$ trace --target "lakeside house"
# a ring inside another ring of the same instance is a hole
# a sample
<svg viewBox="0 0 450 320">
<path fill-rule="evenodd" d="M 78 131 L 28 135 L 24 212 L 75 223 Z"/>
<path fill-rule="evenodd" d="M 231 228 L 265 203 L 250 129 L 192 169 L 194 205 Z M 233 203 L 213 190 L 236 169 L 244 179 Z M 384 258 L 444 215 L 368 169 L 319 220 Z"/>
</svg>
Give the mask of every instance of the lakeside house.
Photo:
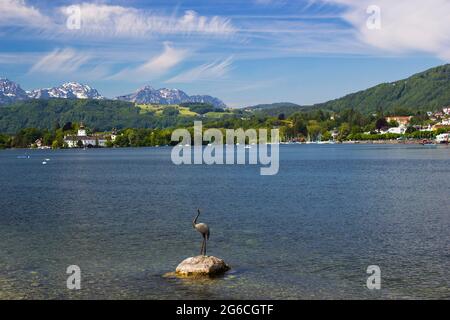
<svg viewBox="0 0 450 320">
<path fill-rule="evenodd" d="M 436 138 L 436 142 L 441 143 L 446 143 L 448 144 L 450 140 L 450 133 L 442 133 L 444 134 L 437 135 Z"/>
<path fill-rule="evenodd" d="M 111 135 L 101 135 L 103 134 L 88 135 L 85 127 L 83 123 L 81 123 L 77 132 L 77 135 L 69 135 L 64 137 L 64 141 L 69 148 L 86 147 L 105 147 L 108 141 L 113 141 L 117 138 L 117 133 L 114 128 Z"/>
<path fill-rule="evenodd" d="M 385 118 L 388 123 L 392 121 L 395 122 L 396 122 L 400 125 L 398 126 L 407 126 L 410 122 L 412 118 L 412 116 L 389 116 Z"/>
<path fill-rule="evenodd" d="M 386 131 L 386 133 L 399 134 L 405 134 L 407 129 L 407 127 L 403 124 L 398 127 L 394 127 L 390 128 Z"/>
</svg>

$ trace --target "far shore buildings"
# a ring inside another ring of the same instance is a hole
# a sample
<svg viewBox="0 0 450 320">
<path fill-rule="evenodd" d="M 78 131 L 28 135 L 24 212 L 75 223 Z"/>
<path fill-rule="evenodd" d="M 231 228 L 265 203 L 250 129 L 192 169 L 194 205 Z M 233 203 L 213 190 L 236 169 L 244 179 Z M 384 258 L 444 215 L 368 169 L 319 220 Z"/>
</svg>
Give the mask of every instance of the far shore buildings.
<svg viewBox="0 0 450 320">
<path fill-rule="evenodd" d="M 69 148 L 86 147 L 105 147 L 108 141 L 114 141 L 117 136 L 116 130 L 114 129 L 111 135 L 87 135 L 85 127 L 83 123 L 81 123 L 76 136 L 65 136 L 64 141 Z"/>
<path fill-rule="evenodd" d="M 392 121 L 395 122 L 396 122 L 401 126 L 407 126 L 410 122 L 412 118 L 412 116 L 389 116 L 385 118 L 388 123 Z"/>
<path fill-rule="evenodd" d="M 440 111 L 434 111 L 436 112 L 428 111 L 427 115 L 431 121 L 436 123 L 431 123 L 426 126 L 415 125 L 411 127 L 413 127 L 417 130 L 424 132 L 430 132 L 435 131 L 439 129 L 447 129 L 450 125 L 450 107 L 445 107 Z M 394 122 L 398 123 L 398 127 L 384 128 L 384 130 L 380 130 L 380 133 L 386 133 L 405 134 L 407 128 L 410 124 L 412 116 L 389 116 L 384 119 L 388 122 Z"/>
<path fill-rule="evenodd" d="M 405 133 L 410 122 L 412 118 L 412 116 L 389 116 L 384 119 L 389 123 L 394 122 L 398 123 L 398 127 L 385 128 L 385 130 L 381 130 L 380 133 L 381 133 L 404 134 L 406 134 Z"/>
</svg>

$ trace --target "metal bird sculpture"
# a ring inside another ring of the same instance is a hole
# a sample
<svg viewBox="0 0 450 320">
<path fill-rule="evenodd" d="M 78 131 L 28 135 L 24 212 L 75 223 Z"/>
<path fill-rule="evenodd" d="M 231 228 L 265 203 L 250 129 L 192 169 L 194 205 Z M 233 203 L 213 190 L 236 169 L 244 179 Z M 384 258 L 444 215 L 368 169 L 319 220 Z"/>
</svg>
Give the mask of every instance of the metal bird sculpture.
<svg viewBox="0 0 450 320">
<path fill-rule="evenodd" d="M 200 255 L 206 256 L 206 243 L 208 239 L 209 241 L 210 231 L 208 225 L 204 223 L 197 223 L 197 219 L 198 219 L 200 215 L 200 211 L 198 208 L 198 213 L 194 220 L 193 221 L 193 228 L 195 229 L 202 234 L 203 240 L 202 244 L 201 251 Z"/>
</svg>

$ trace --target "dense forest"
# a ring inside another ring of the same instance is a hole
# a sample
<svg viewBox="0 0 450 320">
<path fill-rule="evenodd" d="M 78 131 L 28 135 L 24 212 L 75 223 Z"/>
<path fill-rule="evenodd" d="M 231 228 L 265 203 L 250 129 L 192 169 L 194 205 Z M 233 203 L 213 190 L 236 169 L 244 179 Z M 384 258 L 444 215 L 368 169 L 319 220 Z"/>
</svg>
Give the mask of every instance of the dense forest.
<svg viewBox="0 0 450 320">
<path fill-rule="evenodd" d="M 386 112 L 391 112 L 395 110 L 434 111 L 445 106 L 450 106 L 450 64 L 440 66 L 412 76 L 406 79 L 390 83 L 381 84 L 372 88 L 348 95 L 342 98 L 313 106 L 320 109 L 339 111 L 348 108 L 353 108 L 363 113 L 373 113 L 382 110 Z"/>
</svg>

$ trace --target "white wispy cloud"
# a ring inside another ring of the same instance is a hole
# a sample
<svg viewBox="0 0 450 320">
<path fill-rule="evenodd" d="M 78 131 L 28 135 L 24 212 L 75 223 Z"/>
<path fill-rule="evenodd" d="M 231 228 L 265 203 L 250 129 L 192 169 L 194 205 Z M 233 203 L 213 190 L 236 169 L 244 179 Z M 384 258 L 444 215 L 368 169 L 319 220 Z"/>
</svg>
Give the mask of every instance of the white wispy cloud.
<svg viewBox="0 0 450 320">
<path fill-rule="evenodd" d="M 83 53 L 71 48 L 65 48 L 61 49 L 56 49 L 53 51 L 42 56 L 39 61 L 34 64 L 29 71 L 29 73 L 58 73 L 56 74 L 72 73 L 78 71 L 84 64 L 88 62 L 91 58 L 89 54 Z"/>
<path fill-rule="evenodd" d="M 231 69 L 232 65 L 233 58 L 231 56 L 224 60 L 211 63 L 204 64 L 184 72 L 166 81 L 166 83 L 189 83 L 199 81 L 204 81 L 222 79 L 228 74 Z"/>
<path fill-rule="evenodd" d="M 0 25 L 15 26 L 28 26 L 37 27 L 35 26 L 44 27 L 50 23 L 50 19 L 41 13 L 39 10 L 32 6 L 27 5 L 27 3 L 23 0 L 0 0 Z"/>
<path fill-rule="evenodd" d="M 178 50 L 171 47 L 169 43 L 164 43 L 164 51 L 158 56 L 151 59 L 137 69 L 137 71 L 142 73 L 151 72 L 160 74 L 166 72 L 178 64 L 185 59 L 188 54 L 188 50 Z"/>
<path fill-rule="evenodd" d="M 71 33 L 75 35 L 103 37 L 140 37 L 156 35 L 180 34 L 185 35 L 197 34 L 210 35 L 228 35 L 234 33 L 234 27 L 229 19 L 217 16 L 208 17 L 200 15 L 196 12 L 192 10 L 188 10 L 182 16 L 172 15 L 166 15 L 160 12 L 145 10 L 122 6 L 92 3 L 83 3 L 79 5 L 81 16 L 81 28 L 78 30 L 72 30 Z M 71 14 L 67 7 L 61 7 L 60 12 L 68 18 Z"/>
<path fill-rule="evenodd" d="M 142 64 L 135 68 L 127 68 L 108 78 L 114 80 L 121 80 L 126 79 L 131 81 L 135 81 L 152 80 L 156 77 L 160 76 L 164 74 L 183 61 L 189 54 L 188 50 L 181 49 L 177 49 L 173 48 L 167 41 L 164 45 L 164 49 L 162 53 L 155 57 L 150 58 L 148 61 Z"/>
<path fill-rule="evenodd" d="M 230 19 L 218 16 L 204 16 L 192 10 L 188 10 L 181 14 L 168 14 L 164 12 L 119 5 L 113 5 L 95 2 L 86 2 L 74 5 L 79 7 L 81 29 L 69 29 L 65 23 L 75 15 L 74 11 L 70 9 L 73 5 L 56 7 L 53 11 L 47 10 L 45 14 L 25 0 L 0 0 L 0 26 L 17 26 L 33 28 L 36 32 L 32 34 L 48 37 L 77 36 L 81 38 L 92 37 L 99 39 L 107 37 L 112 38 L 122 37 L 127 38 L 138 38 L 162 35 L 196 35 L 227 36 L 234 33 L 235 29 Z"/>
<path fill-rule="evenodd" d="M 390 52 L 401 53 L 422 52 L 434 55 L 444 60 L 450 61 L 450 1 L 446 0 L 430 0 L 426 1 L 418 0 L 379 0 L 375 1 L 369 0 L 319 0 L 320 2 L 343 5 L 347 8 L 341 17 L 351 24 L 355 29 L 359 40 L 375 48 Z M 366 22 L 369 16 L 366 11 L 369 5 L 377 5 L 381 10 L 381 29 L 375 30 L 367 28 Z"/>
</svg>

